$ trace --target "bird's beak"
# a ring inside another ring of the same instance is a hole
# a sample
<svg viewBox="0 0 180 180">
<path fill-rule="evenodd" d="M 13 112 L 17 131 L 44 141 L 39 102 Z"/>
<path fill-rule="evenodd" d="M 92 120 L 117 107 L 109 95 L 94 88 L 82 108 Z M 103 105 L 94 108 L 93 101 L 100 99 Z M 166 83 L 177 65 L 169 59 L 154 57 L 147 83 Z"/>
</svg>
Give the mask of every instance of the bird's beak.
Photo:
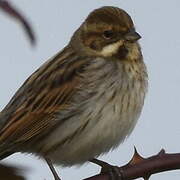
<svg viewBox="0 0 180 180">
<path fill-rule="evenodd" d="M 132 30 L 125 35 L 125 40 L 129 41 L 130 42 L 134 42 L 140 39 L 142 37 L 134 30 Z"/>
</svg>

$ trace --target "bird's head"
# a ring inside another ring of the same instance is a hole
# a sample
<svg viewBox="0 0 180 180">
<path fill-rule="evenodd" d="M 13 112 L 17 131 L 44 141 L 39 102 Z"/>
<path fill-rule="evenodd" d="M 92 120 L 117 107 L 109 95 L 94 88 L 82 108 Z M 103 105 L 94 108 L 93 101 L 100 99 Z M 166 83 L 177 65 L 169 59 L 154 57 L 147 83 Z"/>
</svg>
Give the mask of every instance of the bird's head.
<svg viewBox="0 0 180 180">
<path fill-rule="evenodd" d="M 133 22 L 131 18 L 124 10 L 114 7 L 107 6 L 95 10 L 89 14 L 85 21 L 74 35 L 79 37 L 72 38 L 73 40 L 76 39 L 76 41 L 72 41 L 77 48 L 86 52 L 90 55 L 95 55 L 105 57 L 110 57 L 115 56 L 121 59 L 125 58 L 130 53 L 138 53 L 139 49 L 137 42 L 141 37 L 135 30 Z M 78 45 L 81 44 L 81 46 Z"/>
</svg>

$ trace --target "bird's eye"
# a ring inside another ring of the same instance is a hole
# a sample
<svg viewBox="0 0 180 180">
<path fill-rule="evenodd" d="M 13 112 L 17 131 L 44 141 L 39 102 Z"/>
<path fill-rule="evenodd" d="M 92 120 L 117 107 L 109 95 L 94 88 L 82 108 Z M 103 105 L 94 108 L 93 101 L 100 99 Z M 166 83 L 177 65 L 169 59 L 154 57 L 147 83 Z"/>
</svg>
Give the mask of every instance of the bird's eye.
<svg viewBox="0 0 180 180">
<path fill-rule="evenodd" d="M 103 37 L 107 39 L 111 39 L 114 35 L 114 32 L 111 30 L 107 30 L 103 32 Z"/>
</svg>

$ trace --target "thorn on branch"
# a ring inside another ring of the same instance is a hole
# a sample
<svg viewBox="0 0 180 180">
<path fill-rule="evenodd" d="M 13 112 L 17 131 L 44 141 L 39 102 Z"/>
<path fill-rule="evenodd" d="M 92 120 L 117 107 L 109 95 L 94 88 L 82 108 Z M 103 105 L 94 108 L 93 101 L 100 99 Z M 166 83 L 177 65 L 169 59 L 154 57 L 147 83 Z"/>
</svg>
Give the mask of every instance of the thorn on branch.
<svg viewBox="0 0 180 180">
<path fill-rule="evenodd" d="M 138 163 L 144 160 L 145 158 L 142 157 L 138 152 L 135 146 L 134 147 L 134 154 L 132 158 L 128 164 L 126 165 L 133 165 Z"/>
<path fill-rule="evenodd" d="M 142 178 L 145 180 L 149 180 L 149 179 L 151 175 L 147 175 Z"/>
<path fill-rule="evenodd" d="M 158 154 L 158 155 L 162 155 L 166 154 L 165 150 L 163 148 Z"/>
<path fill-rule="evenodd" d="M 143 158 L 137 151 L 135 147 L 135 151 L 133 157 L 129 163 L 123 166 L 119 167 L 119 171 L 121 172 L 123 179 L 121 180 L 132 180 L 138 178 L 142 178 L 145 180 L 149 180 L 150 176 L 153 174 L 154 174 L 166 171 L 175 170 L 180 169 L 180 153 L 168 154 L 166 153 L 164 149 L 163 149 L 156 155 L 152 156 L 148 158 Z M 109 180 L 109 178 L 108 174 L 101 174 L 88 178 L 83 180 Z"/>
</svg>

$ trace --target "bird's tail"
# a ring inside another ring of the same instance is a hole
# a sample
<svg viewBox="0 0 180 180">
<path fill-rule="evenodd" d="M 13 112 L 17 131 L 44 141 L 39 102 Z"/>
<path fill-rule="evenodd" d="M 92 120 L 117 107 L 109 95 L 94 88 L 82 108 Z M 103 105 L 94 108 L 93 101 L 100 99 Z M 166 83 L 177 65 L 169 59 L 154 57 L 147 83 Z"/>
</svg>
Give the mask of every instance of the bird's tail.
<svg viewBox="0 0 180 180">
<path fill-rule="evenodd" d="M 3 147 L 5 146 L 0 143 L 0 160 L 2 160 L 14 153 L 14 152 L 10 150 L 6 150 L 10 148 Z M 3 127 L 4 123 L 4 122 L 1 117 L 0 119 L 0 129 Z M 0 113 L 0 118 L 1 116 L 2 114 L 2 110 Z"/>
<path fill-rule="evenodd" d="M 2 160 L 14 153 L 15 152 L 7 151 L 3 151 L 5 152 L 0 152 L 0 160 Z"/>
</svg>

